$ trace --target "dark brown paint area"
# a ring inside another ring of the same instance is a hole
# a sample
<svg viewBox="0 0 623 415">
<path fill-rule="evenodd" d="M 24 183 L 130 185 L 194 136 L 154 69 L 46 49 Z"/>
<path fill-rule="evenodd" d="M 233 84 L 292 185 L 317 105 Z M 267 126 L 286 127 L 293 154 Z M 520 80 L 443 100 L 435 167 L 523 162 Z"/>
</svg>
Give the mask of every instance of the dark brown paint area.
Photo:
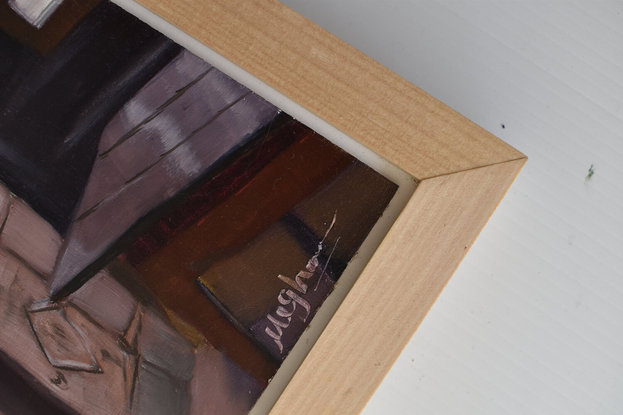
<svg viewBox="0 0 623 415">
<path fill-rule="evenodd" d="M 198 330 L 207 340 L 265 385 L 307 325 L 387 205 L 396 190 L 395 185 L 308 128 L 284 115 L 255 146 L 215 177 L 181 200 L 176 208 L 135 241 L 123 257 L 134 266 L 140 279 L 168 309 Z M 318 255 L 320 266 L 309 280 L 308 311 L 294 315 L 281 337 L 282 351 L 266 332 L 271 316 L 279 315 L 279 291 L 289 287 L 279 275 L 290 276 L 292 280 L 314 255 L 335 214 L 335 224 L 324 240 L 324 249 Z M 326 281 L 318 283 L 322 270 Z"/>
</svg>

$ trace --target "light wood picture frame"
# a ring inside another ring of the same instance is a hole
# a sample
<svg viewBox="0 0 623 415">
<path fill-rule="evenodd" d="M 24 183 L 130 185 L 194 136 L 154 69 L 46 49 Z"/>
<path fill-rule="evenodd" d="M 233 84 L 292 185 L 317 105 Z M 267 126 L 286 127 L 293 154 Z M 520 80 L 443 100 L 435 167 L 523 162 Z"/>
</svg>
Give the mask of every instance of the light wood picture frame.
<svg viewBox="0 0 623 415">
<path fill-rule="evenodd" d="M 177 0 L 166 2 L 139 0 L 141 4 L 343 132 L 411 175 L 419 184 L 405 208 L 273 408 L 270 413 L 286 413 L 295 409 L 298 414 L 355 413 L 361 411 L 431 306 L 526 161 L 524 155 L 411 84 L 277 1 Z"/>
<path fill-rule="evenodd" d="M 361 53 L 277 1 L 271 0 L 174 0 L 163 2 L 154 0 L 112 1 L 132 12 L 144 8 L 157 19 L 162 19 L 210 50 L 228 76 L 248 75 L 255 80 L 246 86 L 262 95 L 264 88 L 274 91 L 404 172 L 417 184 L 399 215 L 316 341 L 309 349 L 301 364 L 278 376 L 253 410 L 257 413 L 295 413 L 300 414 L 357 413 L 362 410 L 426 314 L 525 162 L 524 155 Z"/>
</svg>

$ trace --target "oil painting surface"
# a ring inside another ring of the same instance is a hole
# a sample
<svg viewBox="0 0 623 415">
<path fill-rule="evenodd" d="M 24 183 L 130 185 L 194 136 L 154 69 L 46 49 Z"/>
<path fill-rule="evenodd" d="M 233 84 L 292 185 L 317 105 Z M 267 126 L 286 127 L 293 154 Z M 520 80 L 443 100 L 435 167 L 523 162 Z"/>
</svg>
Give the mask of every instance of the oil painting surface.
<svg viewBox="0 0 623 415">
<path fill-rule="evenodd" d="M 247 414 L 304 332 L 396 192 L 397 185 L 295 119 L 112 3 L 104 1 L 2 0 L 0 8 L 0 316 L 0 414 Z"/>
</svg>

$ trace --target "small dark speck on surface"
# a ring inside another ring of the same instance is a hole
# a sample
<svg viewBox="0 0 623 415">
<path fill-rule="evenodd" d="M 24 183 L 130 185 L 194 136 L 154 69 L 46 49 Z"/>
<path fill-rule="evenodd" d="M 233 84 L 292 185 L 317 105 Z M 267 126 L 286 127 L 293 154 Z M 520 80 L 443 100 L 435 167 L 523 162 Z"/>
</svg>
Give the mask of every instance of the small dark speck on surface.
<svg viewBox="0 0 623 415">
<path fill-rule="evenodd" d="M 591 180 L 595 172 L 594 166 L 595 165 L 591 164 L 588 170 L 588 173 L 585 178 L 585 181 Z"/>
<path fill-rule="evenodd" d="M 502 129 L 505 129 L 505 127 L 506 129 L 505 124 L 502 123 L 501 126 Z"/>
<path fill-rule="evenodd" d="M 58 386 L 62 384 L 66 384 L 67 382 L 62 372 L 57 371 L 57 375 L 55 378 L 51 378 L 50 380 L 53 384 Z"/>
</svg>

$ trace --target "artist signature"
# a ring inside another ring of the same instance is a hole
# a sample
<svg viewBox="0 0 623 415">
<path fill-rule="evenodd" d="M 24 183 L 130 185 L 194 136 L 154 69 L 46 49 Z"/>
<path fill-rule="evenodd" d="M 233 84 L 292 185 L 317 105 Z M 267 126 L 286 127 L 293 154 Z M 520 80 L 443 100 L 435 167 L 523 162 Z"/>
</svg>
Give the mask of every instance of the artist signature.
<svg viewBox="0 0 623 415">
<path fill-rule="evenodd" d="M 320 265 L 318 257 L 324 248 L 324 242 L 337 220 L 337 212 L 334 214 L 331 222 L 321 241 L 317 244 L 317 249 L 313 256 L 308 260 L 304 270 L 299 271 L 293 279 L 280 274 L 276 277 L 292 288 L 281 289 L 277 297 L 279 304 L 274 314 L 268 313 L 267 318 L 272 325 L 265 328 L 265 332 L 274 342 L 282 355 L 283 351 L 282 337 L 285 330 L 289 327 L 298 305 L 304 310 L 304 313 L 299 313 L 298 316 L 305 323 L 312 312 L 310 303 L 303 297 L 308 291 L 308 285 L 311 279 L 316 273 Z M 326 274 L 327 267 L 340 238 L 338 237 L 330 253 L 324 266 L 320 272 L 313 291 L 317 291 L 321 280 Z"/>
</svg>

